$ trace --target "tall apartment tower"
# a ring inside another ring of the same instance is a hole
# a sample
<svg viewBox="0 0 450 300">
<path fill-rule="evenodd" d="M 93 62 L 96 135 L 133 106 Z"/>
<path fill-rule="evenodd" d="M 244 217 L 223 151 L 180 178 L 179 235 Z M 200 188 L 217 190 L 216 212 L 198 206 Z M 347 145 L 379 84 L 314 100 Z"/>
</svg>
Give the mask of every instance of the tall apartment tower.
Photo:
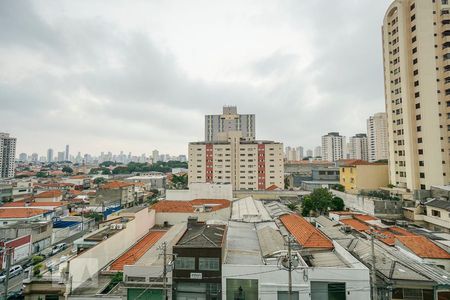
<svg viewBox="0 0 450 300">
<path fill-rule="evenodd" d="M 384 18 L 382 31 L 383 35 L 383 46 L 385 89 L 386 108 L 389 137 L 389 158 L 391 183 L 399 187 L 411 190 L 424 189 L 429 189 L 431 185 L 444 185 L 449 183 L 449 174 L 450 85 L 450 6 L 446 0 L 423 1 L 415 0 L 396 0 L 389 7 Z"/>
<path fill-rule="evenodd" d="M 316 146 L 314 149 L 314 157 L 321 157 L 322 155 L 322 150 L 321 146 Z"/>
<path fill-rule="evenodd" d="M 255 114 L 248 114 L 242 115 L 237 113 L 237 106 L 224 106 L 222 115 L 205 115 L 205 141 L 209 142 L 221 140 L 220 135 L 232 131 L 238 131 L 242 132 L 242 138 L 250 141 L 255 139 Z"/>
<path fill-rule="evenodd" d="M 65 161 L 69 161 L 70 160 L 69 145 L 66 145 L 65 150 Z"/>
<path fill-rule="evenodd" d="M 189 183 L 206 183 L 231 184 L 234 190 L 264 190 L 270 187 L 276 186 L 279 188 L 284 188 L 284 173 L 283 144 L 279 142 L 255 140 L 253 122 L 251 127 L 241 128 L 241 130 L 233 130 L 233 125 L 215 133 L 218 134 L 208 135 L 211 127 L 207 120 L 206 124 L 207 140 L 203 142 L 193 142 L 189 143 L 188 176 Z M 286 149 L 289 153 L 295 153 L 295 149 L 290 147 Z M 254 115 L 247 115 L 251 117 L 254 123 Z M 236 113 L 236 107 L 231 110 Z M 224 113 L 228 112 L 224 108 Z"/>
<path fill-rule="evenodd" d="M 367 129 L 368 151 L 368 162 L 374 162 L 380 160 L 388 160 L 389 156 L 388 135 L 387 113 L 377 113 L 367 119 Z"/>
<path fill-rule="evenodd" d="M 4 133 L 0 132 L 0 178 L 10 178 L 14 177 L 15 160 L 16 150 L 16 138 L 10 137 L 8 133 Z"/>
<path fill-rule="evenodd" d="M 367 161 L 368 159 L 368 144 L 367 135 L 363 133 L 359 133 L 354 136 L 349 138 L 349 145 L 348 150 L 350 159 L 358 159 Z"/>
<path fill-rule="evenodd" d="M 49 163 L 53 162 L 54 158 L 54 154 L 53 149 L 49 148 L 47 151 L 47 162 Z"/>
<path fill-rule="evenodd" d="M 322 144 L 321 148 L 322 154 L 322 160 L 333 162 L 345 158 L 346 140 L 345 136 L 339 135 L 339 132 L 331 132 L 326 135 L 322 136 Z"/>
</svg>

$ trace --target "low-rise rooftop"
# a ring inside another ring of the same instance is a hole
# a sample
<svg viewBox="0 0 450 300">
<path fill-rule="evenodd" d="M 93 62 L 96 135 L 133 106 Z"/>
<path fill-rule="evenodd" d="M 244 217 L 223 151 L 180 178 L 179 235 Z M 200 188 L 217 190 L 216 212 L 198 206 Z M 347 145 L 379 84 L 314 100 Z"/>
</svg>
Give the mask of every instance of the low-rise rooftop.
<svg viewBox="0 0 450 300">
<path fill-rule="evenodd" d="M 186 230 L 184 234 L 181 238 L 176 245 L 176 247 L 201 248 L 209 248 L 221 247 L 224 241 L 224 237 L 226 229 L 226 225 L 211 225 L 203 223 L 198 222 L 196 223 L 188 221 L 188 225 Z"/>
</svg>

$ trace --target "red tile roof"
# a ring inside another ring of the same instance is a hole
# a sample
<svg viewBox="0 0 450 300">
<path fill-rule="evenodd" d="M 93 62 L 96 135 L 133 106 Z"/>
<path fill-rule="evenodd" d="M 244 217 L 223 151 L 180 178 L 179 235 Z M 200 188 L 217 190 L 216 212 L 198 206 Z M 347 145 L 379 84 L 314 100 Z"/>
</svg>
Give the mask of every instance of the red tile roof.
<svg viewBox="0 0 450 300">
<path fill-rule="evenodd" d="M 369 221 L 380 220 L 377 218 L 369 215 L 359 214 L 355 214 L 354 217 L 355 219 L 365 222 L 365 221 Z"/>
<path fill-rule="evenodd" d="M 44 214 L 46 211 L 42 209 L 30 208 L 8 208 L 4 209 L 0 208 L 0 219 L 9 218 L 27 218 L 39 215 Z"/>
<path fill-rule="evenodd" d="M 398 241 L 400 242 L 418 256 L 422 258 L 448 259 L 450 259 L 450 254 L 446 251 L 435 244 L 423 236 L 419 236 L 397 236 Z"/>
<path fill-rule="evenodd" d="M 280 217 L 281 221 L 286 228 L 295 238 L 300 245 L 304 248 L 314 248 L 329 249 L 333 249 L 334 247 L 331 241 L 317 229 L 311 224 L 306 220 L 298 215 L 294 214 L 288 214 Z"/>
<path fill-rule="evenodd" d="M 339 221 L 344 224 L 349 226 L 358 231 L 365 231 L 370 229 L 371 228 L 367 225 L 355 219 L 343 219 Z"/>
<path fill-rule="evenodd" d="M 163 212 L 184 213 L 189 213 L 194 212 L 196 206 L 207 206 L 211 208 L 211 211 L 216 211 L 230 206 L 230 201 L 223 199 L 197 199 L 190 201 L 178 201 L 166 200 L 160 201 L 155 204 L 150 208 L 154 209 L 157 212 Z"/>
<path fill-rule="evenodd" d="M 60 197 L 62 196 L 62 192 L 59 190 L 52 190 L 50 191 L 46 191 L 34 196 L 36 198 L 53 198 Z"/>
<path fill-rule="evenodd" d="M 151 231 L 138 242 L 131 248 L 123 254 L 115 261 L 111 265 L 110 269 L 116 271 L 122 271 L 125 264 L 126 265 L 133 265 L 137 261 L 166 233 L 166 231 Z"/>
<path fill-rule="evenodd" d="M 274 184 L 266 188 L 267 191 L 271 191 L 279 189 L 280 188 L 276 185 Z"/>
<path fill-rule="evenodd" d="M 62 206 L 65 204 L 58 202 L 32 202 L 27 203 L 24 201 L 16 201 L 18 202 L 13 202 L 5 203 L 5 204 L 1 206 L 1 208 L 20 207 L 47 207 L 45 206 L 52 207 L 57 207 Z"/>
<path fill-rule="evenodd" d="M 124 182 L 118 181 L 111 181 L 113 182 L 108 182 L 102 185 L 101 186 L 102 189 L 117 189 L 125 187 L 133 186 L 133 183 Z"/>
</svg>

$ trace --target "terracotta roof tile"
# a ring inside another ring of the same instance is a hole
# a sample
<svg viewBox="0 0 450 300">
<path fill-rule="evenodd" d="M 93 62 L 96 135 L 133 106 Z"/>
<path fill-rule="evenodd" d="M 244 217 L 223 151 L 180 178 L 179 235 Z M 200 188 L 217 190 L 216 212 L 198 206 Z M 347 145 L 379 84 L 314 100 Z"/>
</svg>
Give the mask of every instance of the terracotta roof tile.
<svg viewBox="0 0 450 300">
<path fill-rule="evenodd" d="M 355 219 L 343 219 L 339 221 L 344 224 L 349 226 L 358 231 L 365 231 L 370 229 L 371 228 L 367 225 Z"/>
<path fill-rule="evenodd" d="M 369 215 L 359 214 L 355 214 L 354 217 L 355 219 L 365 222 L 365 221 L 369 221 L 380 220 L 377 218 Z"/>
<path fill-rule="evenodd" d="M 102 189 L 116 189 L 126 187 L 133 186 L 133 183 L 124 182 L 120 181 L 111 181 L 113 182 L 108 182 L 102 185 L 101 186 Z"/>
<path fill-rule="evenodd" d="M 0 207 L 0 219 L 9 218 L 27 218 L 39 215 L 44 214 L 46 211 L 42 209 L 30 208 L 11 208 L 1 209 Z"/>
<path fill-rule="evenodd" d="M 166 200 L 160 201 L 155 204 L 150 208 L 154 209 L 157 212 L 163 212 L 184 213 L 189 213 L 194 212 L 196 206 L 207 206 L 211 208 L 211 211 L 219 210 L 230 206 L 230 201 L 223 199 L 197 199 L 190 201 L 178 201 Z"/>
<path fill-rule="evenodd" d="M 62 196 L 62 192 L 59 190 L 52 190 L 50 191 L 46 191 L 34 196 L 36 198 L 51 198 L 60 197 Z"/>
<path fill-rule="evenodd" d="M 400 242 L 418 256 L 422 258 L 450 259 L 450 254 L 446 251 L 435 244 L 423 236 L 419 236 L 397 236 L 398 241 Z"/>
<path fill-rule="evenodd" d="M 151 231 L 139 241 L 131 248 L 128 250 L 112 263 L 110 269 L 116 271 L 122 271 L 125 264 L 126 265 L 132 265 L 138 261 L 167 231 Z"/>
<path fill-rule="evenodd" d="M 2 208 L 21 207 L 44 207 L 48 206 L 50 207 L 54 206 L 57 207 L 62 206 L 65 204 L 58 202 L 28 202 L 28 203 L 24 201 L 18 201 L 16 202 L 12 202 L 6 203 L 0 207 Z"/>
<path fill-rule="evenodd" d="M 325 236 L 322 233 L 306 220 L 298 215 L 294 214 L 290 214 L 281 216 L 280 219 L 286 228 L 295 238 L 300 245 L 304 248 L 318 248 L 333 249 L 334 247 L 331 241 Z"/>
</svg>

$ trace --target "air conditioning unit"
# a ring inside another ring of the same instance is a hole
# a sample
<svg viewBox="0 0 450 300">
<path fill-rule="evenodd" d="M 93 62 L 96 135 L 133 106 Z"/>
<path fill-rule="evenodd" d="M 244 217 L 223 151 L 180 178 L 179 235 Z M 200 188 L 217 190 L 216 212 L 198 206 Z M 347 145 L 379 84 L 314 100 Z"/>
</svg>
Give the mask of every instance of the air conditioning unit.
<svg viewBox="0 0 450 300">
<path fill-rule="evenodd" d="M 117 226 L 117 224 L 110 224 L 110 229 L 115 230 Z"/>
<path fill-rule="evenodd" d="M 352 228 L 349 226 L 343 226 L 342 229 L 343 232 L 346 233 L 351 233 L 352 232 Z"/>
<path fill-rule="evenodd" d="M 123 228 L 123 224 L 117 224 L 117 228 L 118 230 L 122 230 Z"/>
</svg>

